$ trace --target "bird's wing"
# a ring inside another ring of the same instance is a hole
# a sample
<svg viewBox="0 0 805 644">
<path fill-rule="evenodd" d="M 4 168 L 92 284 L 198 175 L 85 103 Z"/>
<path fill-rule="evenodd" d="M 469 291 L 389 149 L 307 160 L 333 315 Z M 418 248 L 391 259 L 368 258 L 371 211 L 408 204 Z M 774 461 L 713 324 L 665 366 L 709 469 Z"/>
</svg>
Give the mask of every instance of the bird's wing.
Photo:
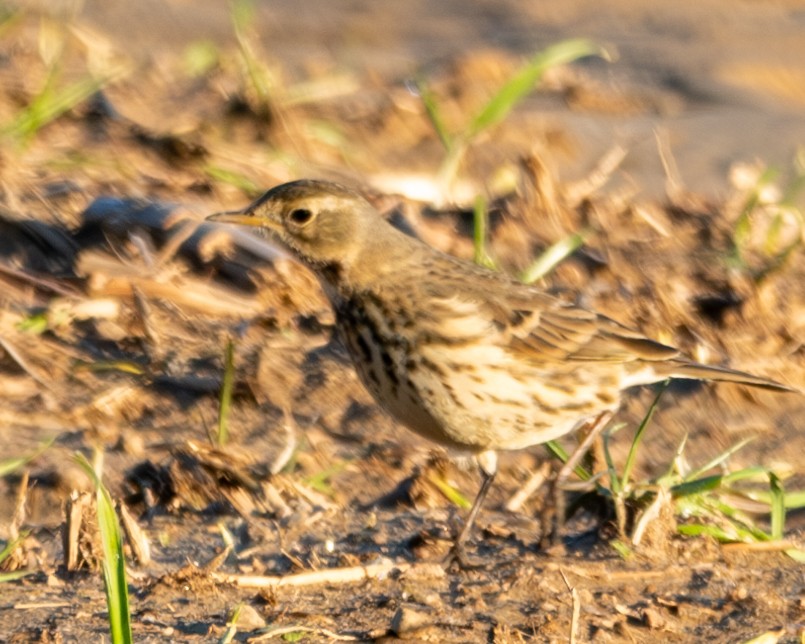
<svg viewBox="0 0 805 644">
<path fill-rule="evenodd" d="M 448 260 L 439 268 L 440 278 L 414 287 L 427 289 L 427 297 L 434 317 L 453 317 L 455 330 L 466 337 L 484 332 L 496 334 L 498 344 L 507 345 L 509 350 L 536 364 L 573 362 L 608 362 L 659 361 L 672 359 L 679 355 L 679 350 L 651 340 L 642 334 L 598 313 L 567 303 L 534 287 L 519 283 L 506 276 L 463 263 L 453 266 L 457 260 Z M 472 272 L 472 279 L 467 279 L 467 272 Z M 444 327 L 445 335 L 449 335 L 449 329 Z"/>
<path fill-rule="evenodd" d="M 432 302 L 453 303 L 450 307 L 466 317 L 472 309 L 473 315 L 483 319 L 497 334 L 500 342 L 507 344 L 511 350 L 536 363 L 576 361 L 603 362 L 662 361 L 679 356 L 679 350 L 648 339 L 642 334 L 607 317 L 577 306 L 570 305 L 538 289 L 517 283 L 501 275 L 479 270 L 472 281 L 452 282 L 448 280 L 440 281 L 439 292 L 430 292 Z M 455 302 L 461 302 L 464 306 L 456 306 Z"/>
<path fill-rule="evenodd" d="M 565 305 L 551 298 L 543 309 L 533 308 L 520 324 L 511 325 L 509 329 L 511 336 L 510 342 L 512 349 L 540 361 L 547 359 L 570 361 L 611 362 L 630 362 L 635 360 L 654 361 L 671 359 L 679 354 L 678 350 L 648 339 L 644 335 L 600 314 L 575 306 Z"/>
<path fill-rule="evenodd" d="M 649 339 L 639 332 L 593 311 L 569 304 L 538 289 L 517 283 L 501 275 L 477 268 L 473 273 L 473 280 L 466 280 L 466 266 L 462 279 L 450 279 L 449 274 L 443 279 L 428 282 L 426 292 L 431 306 L 426 314 L 444 332 L 441 336 L 455 338 L 459 344 L 484 337 L 536 366 L 573 369 L 581 363 L 621 363 L 624 367 L 624 379 L 620 382 L 624 387 L 654 382 L 670 377 L 730 381 L 782 391 L 794 391 L 790 388 L 770 379 L 730 369 L 699 364 L 685 359 L 677 349 Z"/>
</svg>

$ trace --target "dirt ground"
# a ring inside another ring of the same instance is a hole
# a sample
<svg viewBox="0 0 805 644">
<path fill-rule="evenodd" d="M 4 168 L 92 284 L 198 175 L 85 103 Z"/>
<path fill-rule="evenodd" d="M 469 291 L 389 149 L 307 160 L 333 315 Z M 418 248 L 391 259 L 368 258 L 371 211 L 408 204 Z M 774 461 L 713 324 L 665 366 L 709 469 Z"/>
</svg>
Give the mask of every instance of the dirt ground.
<svg viewBox="0 0 805 644">
<path fill-rule="evenodd" d="M 545 279 L 543 285 L 678 347 L 701 361 L 734 366 L 805 390 L 805 270 L 801 198 L 785 193 L 797 175 L 795 153 L 805 141 L 805 5 L 799 2 L 565 3 L 307 3 L 293 9 L 265 1 L 233 27 L 232 10 L 217 2 L 87 3 L 6 5 L 0 29 L 0 432 L 4 460 L 37 455 L 0 479 L 0 541 L 27 534 L 4 566 L 31 574 L 0 585 L 0 642 L 84 642 L 109 637 L 95 532 L 82 529 L 72 571 L 65 562 L 65 518 L 91 485 L 72 456 L 102 454 L 103 480 L 143 532 L 152 552 L 147 562 L 127 543 L 135 641 L 218 641 L 239 605 L 238 640 L 519 642 L 523 641 L 684 642 L 801 641 L 805 627 L 805 569 L 773 544 L 765 550 L 676 533 L 692 517 L 661 513 L 639 545 L 624 549 L 607 502 L 579 503 L 562 544 L 542 548 L 548 485 L 513 500 L 547 469 L 544 448 L 506 455 L 470 546 L 477 570 L 446 570 L 438 564 L 466 512 L 448 499 L 451 490 L 471 500 L 480 481 L 476 471 L 393 424 L 363 391 L 332 331 L 332 315 L 313 277 L 287 258 L 245 234 L 202 222 L 206 214 L 243 205 L 269 186 L 303 176 L 336 179 L 359 187 L 389 220 L 446 252 L 472 257 L 472 197 L 483 193 L 489 202 L 489 251 L 502 269 L 517 274 L 551 244 L 584 230 L 586 242 Z M 805 395 L 680 382 L 664 393 L 640 451 L 635 478 L 654 482 L 675 464 L 694 470 L 747 438 L 753 442 L 727 459 L 730 471 L 757 465 L 775 470 L 788 492 L 805 488 Z M 532 53 L 564 38 L 589 36 L 618 54 L 551 70 L 537 92 L 468 149 L 450 195 L 435 179 L 445 154 L 414 85 L 425 80 L 455 132 Z M 632 391 L 617 420 L 626 426 L 611 439 L 615 462 L 622 465 L 632 436 L 656 393 L 647 389 Z M 234 350 L 235 382 L 227 445 L 213 447 L 227 342 Z M 784 536 L 789 545 L 803 545 L 805 510 L 789 511 Z M 346 581 L 333 573 L 373 571 L 369 578 Z"/>
</svg>

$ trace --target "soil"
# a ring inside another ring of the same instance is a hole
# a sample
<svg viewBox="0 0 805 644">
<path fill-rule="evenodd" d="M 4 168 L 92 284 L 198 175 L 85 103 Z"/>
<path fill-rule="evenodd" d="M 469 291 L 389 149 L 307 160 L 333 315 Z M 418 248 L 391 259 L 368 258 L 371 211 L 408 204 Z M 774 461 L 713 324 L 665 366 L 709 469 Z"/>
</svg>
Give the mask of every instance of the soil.
<svg viewBox="0 0 805 644">
<path fill-rule="evenodd" d="M 301 8 L 263 2 L 235 29 L 228 9 L 216 2 L 89 2 L 52 9 L 27 6 L 4 18 L 0 43 L 0 283 L 0 433 L 5 459 L 33 457 L 0 478 L 0 540 L 24 536 L 2 567 L 29 574 L 0 584 L 0 641 L 83 642 L 109 637 L 92 503 L 81 498 L 92 487 L 73 454 L 96 458 L 106 486 L 145 536 L 127 531 L 126 550 L 135 641 L 218 641 L 239 606 L 236 639 L 475 642 L 568 641 L 800 641 L 805 627 L 804 567 L 783 551 L 802 544 L 805 513 L 797 507 L 786 515 L 785 544 L 722 543 L 677 532 L 695 519 L 663 506 L 638 545 L 618 533 L 610 499 L 571 490 L 573 512 L 559 545 L 543 544 L 553 499 L 546 484 L 510 504 L 552 462 L 541 447 L 501 456 L 501 469 L 469 546 L 473 569 L 438 566 L 466 512 L 454 496 L 472 499 L 480 479 L 473 467 L 417 438 L 383 414 L 360 385 L 332 331 L 332 314 L 314 278 L 282 254 L 245 234 L 202 222 L 207 213 L 239 207 L 276 183 L 307 176 L 336 179 L 358 187 L 392 222 L 446 252 L 472 258 L 472 198 L 483 193 L 489 205 L 488 250 L 501 269 L 517 274 L 551 244 L 584 230 L 585 243 L 544 279 L 543 285 L 712 363 L 728 364 L 805 390 L 805 271 L 801 199 L 787 208 L 785 188 L 796 175 L 795 147 L 805 141 L 805 7 L 799 2 L 565 3 L 306 3 Z M 805 485 L 805 395 L 684 381 L 664 392 L 638 455 L 634 479 L 654 485 L 672 468 L 694 470 L 746 439 L 753 442 L 732 454 L 722 468 L 770 467 L 790 492 Z M 435 181 L 444 152 L 411 79 L 425 79 L 455 132 L 533 52 L 563 38 L 588 36 L 617 53 L 609 63 L 594 57 L 549 72 L 535 94 L 469 147 L 451 192 Z M 625 426 L 610 439 L 613 458 L 621 468 L 633 434 L 657 392 L 633 390 L 615 421 Z M 25 108 L 48 97 L 43 87 L 75 91 L 90 78 L 99 84 L 50 120 Z M 234 352 L 234 389 L 226 445 L 215 444 L 227 343 Z M 761 504 L 725 499 L 769 529 Z M 765 180 L 745 230 L 741 217 Z M 349 583 L 331 574 L 374 571 Z M 136 546 L 149 543 L 150 560 Z"/>
</svg>

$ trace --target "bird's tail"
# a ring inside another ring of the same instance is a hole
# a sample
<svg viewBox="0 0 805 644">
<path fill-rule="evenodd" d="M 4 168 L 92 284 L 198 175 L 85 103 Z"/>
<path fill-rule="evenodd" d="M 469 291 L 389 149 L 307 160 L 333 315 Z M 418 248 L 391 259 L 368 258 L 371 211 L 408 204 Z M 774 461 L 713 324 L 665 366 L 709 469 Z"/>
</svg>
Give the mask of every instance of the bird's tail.
<svg viewBox="0 0 805 644">
<path fill-rule="evenodd" d="M 653 364 L 654 371 L 659 375 L 674 378 L 683 378 L 703 380 L 711 380 L 737 383 L 779 391 L 797 392 L 798 390 L 770 379 L 723 367 L 705 365 L 681 360 L 670 360 L 665 362 Z"/>
</svg>

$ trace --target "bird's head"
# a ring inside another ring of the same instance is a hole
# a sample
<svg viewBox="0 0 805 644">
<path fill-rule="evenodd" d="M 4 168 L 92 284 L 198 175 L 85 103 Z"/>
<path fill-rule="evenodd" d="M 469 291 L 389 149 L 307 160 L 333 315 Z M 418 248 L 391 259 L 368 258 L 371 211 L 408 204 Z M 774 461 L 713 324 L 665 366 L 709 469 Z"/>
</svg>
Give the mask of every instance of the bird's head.
<svg viewBox="0 0 805 644">
<path fill-rule="evenodd" d="M 280 185 L 270 190 L 243 210 L 219 213 L 209 216 L 208 220 L 256 227 L 260 233 L 284 247 L 305 263 L 317 268 L 333 265 L 348 267 L 356 260 L 367 239 L 371 239 L 373 229 L 382 235 L 388 225 L 365 199 L 352 190 L 331 182 L 308 180 L 301 180 Z"/>
</svg>

